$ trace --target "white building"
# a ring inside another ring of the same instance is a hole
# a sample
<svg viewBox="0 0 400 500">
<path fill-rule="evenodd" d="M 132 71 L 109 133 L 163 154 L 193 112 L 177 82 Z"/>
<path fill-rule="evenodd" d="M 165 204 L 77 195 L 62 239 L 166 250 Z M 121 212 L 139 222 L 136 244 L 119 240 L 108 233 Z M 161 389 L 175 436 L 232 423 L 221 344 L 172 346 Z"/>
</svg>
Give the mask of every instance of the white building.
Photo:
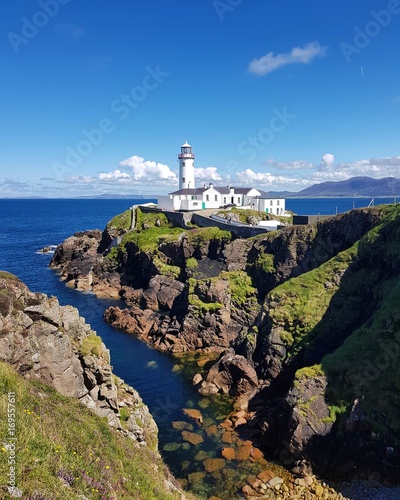
<svg viewBox="0 0 400 500">
<path fill-rule="evenodd" d="M 187 142 L 181 146 L 181 152 L 178 156 L 179 162 L 179 190 L 171 193 L 167 196 L 160 196 L 158 199 L 158 207 L 165 210 L 184 211 L 194 211 L 206 209 L 216 209 L 230 205 L 247 208 L 272 214 L 281 215 L 285 215 L 285 200 L 266 197 L 264 193 L 255 188 L 243 187 L 216 187 L 211 183 L 200 188 L 195 188 L 195 171 L 194 162 L 195 156 L 192 151 L 192 148 Z"/>
<path fill-rule="evenodd" d="M 253 209 L 258 211 L 276 215 L 285 215 L 286 211 L 285 206 L 285 199 L 281 198 L 274 198 L 261 196 L 254 200 L 254 208 Z"/>
</svg>

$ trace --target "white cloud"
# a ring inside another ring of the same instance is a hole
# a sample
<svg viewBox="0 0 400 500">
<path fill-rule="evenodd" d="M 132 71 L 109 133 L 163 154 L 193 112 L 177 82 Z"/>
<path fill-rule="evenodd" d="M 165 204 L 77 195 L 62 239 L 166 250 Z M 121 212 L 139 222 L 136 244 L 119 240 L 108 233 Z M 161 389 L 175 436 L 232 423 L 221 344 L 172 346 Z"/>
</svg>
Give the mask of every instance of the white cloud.
<svg viewBox="0 0 400 500">
<path fill-rule="evenodd" d="M 312 178 L 320 182 L 330 180 L 335 181 L 348 179 L 357 176 L 366 176 L 378 179 L 386 177 L 393 177 L 400 178 L 400 156 L 394 157 L 375 158 L 359 160 L 351 162 L 342 162 L 335 164 L 333 156 L 328 154 L 323 157 L 321 164 L 317 168 Z M 332 162 L 327 161 L 327 156 L 332 156 Z"/>
<path fill-rule="evenodd" d="M 329 170 L 333 168 L 334 166 L 334 162 L 335 158 L 334 155 L 330 154 L 331 153 L 326 153 L 322 158 L 321 163 L 319 169 L 322 170 Z"/>
<path fill-rule="evenodd" d="M 296 63 L 307 64 L 311 63 L 315 58 L 324 56 L 326 52 L 326 47 L 322 47 L 320 43 L 315 41 L 307 44 L 302 47 L 295 47 L 288 53 L 275 54 L 270 52 L 258 59 L 251 61 L 248 67 L 249 71 L 257 76 L 262 76 L 274 71 L 283 66 Z"/>
<path fill-rule="evenodd" d="M 221 181 L 223 180 L 221 176 L 218 172 L 216 167 L 207 167 L 205 168 L 195 168 L 195 175 L 196 179 L 202 180 L 206 180 Z"/>
<path fill-rule="evenodd" d="M 258 172 L 249 168 L 237 173 L 237 182 L 246 185 L 260 186 L 273 190 L 281 190 L 298 191 L 308 186 L 327 181 L 338 181 L 347 180 L 353 177 L 360 176 L 366 176 L 378 179 L 386 177 L 391 177 L 400 178 L 400 156 L 379 158 L 363 159 L 350 162 L 343 162 L 335 163 L 335 159 L 334 155 L 330 153 L 325 153 L 318 164 L 301 160 L 289 162 L 281 162 L 270 159 L 262 163 L 268 168 L 267 172 Z M 282 174 L 284 170 L 285 175 Z"/>
<path fill-rule="evenodd" d="M 68 184 L 90 184 L 92 183 L 97 179 L 91 176 L 71 176 L 62 181 Z"/>
<path fill-rule="evenodd" d="M 309 181 L 304 180 L 292 177 L 288 177 L 279 175 L 275 175 L 268 172 L 258 172 L 260 173 L 255 172 L 251 169 L 247 169 L 237 173 L 238 180 L 243 184 L 248 185 L 255 185 L 253 184 L 264 186 L 276 188 L 276 187 L 290 185 L 309 185 Z"/>
<path fill-rule="evenodd" d="M 145 161 L 143 157 L 134 155 L 127 159 L 120 162 L 120 166 L 131 170 L 133 178 L 134 180 L 148 181 L 161 180 L 171 185 L 177 184 L 177 175 L 166 165 L 161 163 L 157 163 L 153 161 Z"/>
<path fill-rule="evenodd" d="M 112 172 L 104 173 L 100 173 L 98 179 L 104 181 L 130 181 L 133 179 L 127 173 L 121 172 L 121 171 L 117 169 Z"/>
<path fill-rule="evenodd" d="M 277 161 L 273 159 L 268 159 L 261 164 L 273 169 L 282 170 L 303 170 L 315 168 L 315 165 L 311 162 L 301 160 L 297 160 L 290 162 L 285 162 Z"/>
</svg>

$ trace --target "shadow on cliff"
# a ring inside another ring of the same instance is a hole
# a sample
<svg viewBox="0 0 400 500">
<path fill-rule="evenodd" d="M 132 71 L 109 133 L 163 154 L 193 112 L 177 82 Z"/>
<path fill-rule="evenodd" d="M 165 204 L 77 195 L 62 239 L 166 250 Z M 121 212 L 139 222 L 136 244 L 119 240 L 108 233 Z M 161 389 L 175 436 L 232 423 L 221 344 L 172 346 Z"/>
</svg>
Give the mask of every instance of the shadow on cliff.
<svg viewBox="0 0 400 500">
<path fill-rule="evenodd" d="M 397 448 L 400 437 L 395 429 L 400 419 L 395 404 L 387 405 L 387 416 L 383 411 L 383 401 L 399 400 L 400 379 L 398 367 L 400 358 L 400 320 L 397 316 L 395 305 L 399 303 L 400 292 L 393 283 L 398 281 L 400 267 L 396 258 L 393 240 L 398 237 L 398 221 L 378 233 L 378 237 L 371 244 L 367 239 L 360 242 L 356 256 L 341 277 L 340 283 L 320 321 L 298 344 L 294 356 L 287 352 L 273 378 L 269 372 L 274 361 L 272 348 L 266 367 L 265 349 L 259 342 L 253 358 L 261 378 L 269 379 L 269 385 L 263 389 L 250 401 L 249 412 L 254 411 L 263 435 L 264 448 L 270 458 L 277 458 L 287 467 L 298 467 L 299 461 L 306 458 L 316 472 L 329 479 L 346 480 L 354 477 L 398 480 L 400 458 Z M 303 369 L 305 379 L 324 382 L 319 391 L 305 380 L 302 385 L 296 378 L 296 371 Z M 379 340 L 386 335 L 387 342 L 397 335 L 398 343 L 382 351 L 378 350 Z M 364 410 L 364 394 L 371 398 L 374 384 L 378 393 L 375 415 L 372 408 L 375 401 L 368 401 L 368 411 Z M 321 365 L 322 373 L 307 372 L 307 367 Z M 366 330 L 371 331 L 366 348 L 363 341 Z M 264 338 L 271 333 L 267 320 Z M 390 351 L 398 354 L 390 359 Z M 388 305 L 388 296 L 392 297 Z"/>
</svg>

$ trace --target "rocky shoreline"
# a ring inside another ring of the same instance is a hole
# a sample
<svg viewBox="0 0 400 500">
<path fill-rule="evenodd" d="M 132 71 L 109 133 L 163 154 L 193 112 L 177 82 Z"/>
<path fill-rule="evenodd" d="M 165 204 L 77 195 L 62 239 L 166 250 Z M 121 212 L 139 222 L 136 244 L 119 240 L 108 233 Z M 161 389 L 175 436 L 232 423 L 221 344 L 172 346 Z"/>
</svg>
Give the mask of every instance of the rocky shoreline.
<svg viewBox="0 0 400 500">
<path fill-rule="evenodd" d="M 44 294 L 32 292 L 13 275 L 0 271 L 0 361 L 5 362 L 12 367 L 27 380 L 43 382 L 57 390 L 61 395 L 78 400 L 96 415 L 106 419 L 110 427 L 131 441 L 133 447 L 146 448 L 152 456 L 161 462 L 161 457 L 158 451 L 158 428 L 152 416 L 137 391 L 123 381 L 112 372 L 109 352 L 101 340 L 80 315 L 78 310 L 71 306 L 61 306 L 55 297 L 49 297 Z M 179 488 L 171 475 L 165 474 L 166 489 L 178 492 Z"/>
<path fill-rule="evenodd" d="M 397 209 L 374 208 L 353 211 L 310 226 L 291 226 L 275 232 L 249 239 L 235 239 L 231 233 L 214 228 L 185 230 L 172 227 L 162 215 L 137 213 L 134 231 L 120 224 L 121 217 L 113 219 L 104 231 L 90 231 L 75 234 L 56 249 L 51 265 L 68 284 L 80 290 L 91 290 L 100 296 L 124 298 L 127 308 L 108 308 L 104 318 L 115 327 L 138 336 L 159 350 L 174 353 L 199 351 L 220 354 L 219 358 L 204 376 L 198 375 L 195 382 L 203 395 L 220 392 L 247 399 L 248 410 L 253 416 L 245 424 L 257 430 L 266 457 L 281 460 L 285 466 L 293 469 L 302 460 L 319 475 L 340 481 L 375 478 L 397 480 L 399 459 L 398 436 L 382 410 L 374 417 L 368 405 L 372 384 L 367 385 L 357 374 L 357 362 L 362 372 L 369 373 L 361 358 L 354 355 L 354 366 L 343 364 L 343 373 L 336 372 L 335 356 L 353 356 L 351 337 L 355 339 L 366 329 L 371 341 L 383 327 L 394 340 L 397 335 L 395 314 L 384 301 L 385 297 L 398 292 L 390 280 L 398 273 L 390 249 L 397 237 Z M 378 367 L 375 379 L 384 385 L 386 367 Z M 377 432 L 374 421 L 386 429 L 386 433 Z M 391 408 L 393 419 L 397 417 L 395 404 Z M 368 363 L 374 355 L 366 351 Z"/>
</svg>

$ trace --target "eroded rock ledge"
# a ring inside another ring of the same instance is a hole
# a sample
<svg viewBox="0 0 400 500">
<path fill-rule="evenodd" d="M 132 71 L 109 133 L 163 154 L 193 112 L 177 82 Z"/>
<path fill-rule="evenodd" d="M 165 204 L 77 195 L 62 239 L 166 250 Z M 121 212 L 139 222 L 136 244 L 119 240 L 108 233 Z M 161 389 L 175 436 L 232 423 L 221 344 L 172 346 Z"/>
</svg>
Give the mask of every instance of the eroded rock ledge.
<svg viewBox="0 0 400 500">
<path fill-rule="evenodd" d="M 109 352 L 96 334 L 79 314 L 77 309 L 71 306 L 61 306 L 55 297 L 48 297 L 44 294 L 31 292 L 20 280 L 6 273 L 0 273 L 0 359 L 8 363 L 27 379 L 39 380 L 53 387 L 64 396 L 77 398 L 98 416 L 107 418 L 109 425 L 118 430 L 140 445 L 149 447 L 155 451 L 157 447 L 157 426 L 136 390 L 126 384 L 112 373 Z M 123 408 L 124 418 L 120 419 Z M 136 424 L 141 421 L 141 426 Z"/>
</svg>

